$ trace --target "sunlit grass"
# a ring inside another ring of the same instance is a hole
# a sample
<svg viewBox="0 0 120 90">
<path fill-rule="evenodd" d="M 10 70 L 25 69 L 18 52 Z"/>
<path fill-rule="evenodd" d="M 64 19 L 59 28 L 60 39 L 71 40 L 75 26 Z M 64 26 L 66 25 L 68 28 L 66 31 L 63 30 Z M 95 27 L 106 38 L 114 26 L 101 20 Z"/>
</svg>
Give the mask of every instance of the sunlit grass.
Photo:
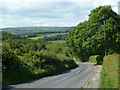
<svg viewBox="0 0 120 90">
<path fill-rule="evenodd" d="M 27 39 L 31 39 L 34 40 L 45 38 L 43 37 L 49 37 L 59 35 L 61 34 L 56 34 L 58 33 L 54 34 L 51 34 L 38 36 L 36 37 L 31 37 Z"/>
<path fill-rule="evenodd" d="M 118 61 L 120 57 L 120 55 L 118 54 L 112 54 L 114 55 L 109 55 L 104 57 L 103 66 L 102 72 L 101 73 L 100 88 L 118 88 L 118 79 L 119 73 L 118 72 L 119 70 L 118 65 Z"/>
</svg>

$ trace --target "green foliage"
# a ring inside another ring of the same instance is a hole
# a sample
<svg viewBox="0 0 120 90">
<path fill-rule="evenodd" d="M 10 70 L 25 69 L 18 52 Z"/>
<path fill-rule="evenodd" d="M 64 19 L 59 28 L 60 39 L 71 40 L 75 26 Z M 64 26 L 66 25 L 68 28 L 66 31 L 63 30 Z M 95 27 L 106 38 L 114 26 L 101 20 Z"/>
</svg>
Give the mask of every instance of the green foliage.
<svg viewBox="0 0 120 90">
<path fill-rule="evenodd" d="M 53 42 L 49 42 L 46 46 L 47 50 L 51 53 L 56 54 L 58 58 L 62 59 L 61 60 L 67 59 L 71 58 L 69 59 L 73 58 L 72 52 L 71 51 L 69 47 L 68 48 L 65 41 L 51 41 Z"/>
<path fill-rule="evenodd" d="M 2 59 L 3 57 L 2 63 L 2 67 L 3 71 L 6 70 L 12 69 L 16 69 L 19 68 L 20 62 L 18 58 L 11 49 L 10 49 L 8 44 L 4 43 L 1 45 L 3 45 L 2 48 Z"/>
<path fill-rule="evenodd" d="M 120 55 L 118 54 L 114 54 L 106 56 L 105 56 L 103 61 L 102 70 L 100 78 L 100 88 L 120 88 L 119 83 L 118 84 L 120 74 L 119 71 L 120 69 L 118 65 L 120 65 L 118 63 L 120 59 Z"/>
<path fill-rule="evenodd" d="M 103 61 L 103 57 L 105 56 L 102 55 L 94 55 L 89 57 L 89 62 L 95 63 L 101 65 L 102 65 Z"/>
<path fill-rule="evenodd" d="M 67 36 L 67 34 L 58 34 L 54 36 L 46 37 L 45 37 L 40 40 L 46 41 L 50 41 L 61 40 L 65 40 Z"/>
<path fill-rule="evenodd" d="M 1 35 L 3 36 L 2 39 L 3 40 L 10 40 L 15 39 L 19 39 L 22 38 L 16 35 L 13 35 L 6 32 L 0 31 Z"/>
<path fill-rule="evenodd" d="M 67 34 L 65 33 L 60 33 L 62 34 L 55 33 L 57 34 L 52 34 L 44 35 L 33 37 L 27 38 L 29 39 L 36 40 L 49 41 L 64 40 L 65 40 L 67 36 Z"/>
<path fill-rule="evenodd" d="M 15 54 L 11 48 L 10 48 L 8 43 L 3 43 L 2 46 L 2 80 L 3 86 L 10 85 L 10 84 L 19 83 L 25 81 L 31 80 L 32 75 L 33 75 L 31 71 L 26 67 L 24 65 L 17 56 L 16 54 L 15 56 Z M 21 79 L 18 78 L 21 77 Z"/>
<path fill-rule="evenodd" d="M 39 51 L 43 49 L 47 49 L 46 48 L 44 43 L 30 43 L 26 45 L 23 46 L 25 47 L 22 47 L 22 51 L 25 53 L 27 53 L 31 51 Z"/>
<path fill-rule="evenodd" d="M 120 20 L 120 16 L 115 13 L 110 6 L 101 6 L 97 8 L 93 10 L 92 10 L 88 20 L 81 23 L 77 25 L 74 29 L 70 31 L 66 40 L 68 44 L 68 45 L 77 57 L 81 58 L 82 61 L 87 61 L 89 57 L 89 56 L 94 55 L 104 55 L 104 50 L 105 42 L 108 43 L 106 45 L 107 49 L 107 53 L 111 54 L 114 53 L 119 53 L 120 37 Z M 103 21 L 105 21 L 105 28 L 107 35 L 107 40 L 105 41 L 104 38 L 104 26 Z"/>
<path fill-rule="evenodd" d="M 33 78 L 34 80 L 34 75 L 32 71 L 28 70 L 30 69 L 26 67 L 23 68 L 19 69 L 21 68 L 17 68 L 17 70 L 11 70 L 2 72 L 2 85 L 3 87 L 6 86 L 20 83 L 32 80 Z"/>
<path fill-rule="evenodd" d="M 97 61 L 96 58 L 100 55 L 94 55 L 89 57 L 89 62 L 96 63 L 97 65 Z"/>
<path fill-rule="evenodd" d="M 49 42 L 44 42 L 42 43 L 41 41 L 37 42 L 36 40 L 32 40 L 30 41 L 26 39 L 23 38 L 23 41 L 22 40 L 22 39 L 9 39 L 3 40 L 2 48 L 2 58 L 3 62 L 2 69 L 3 77 L 2 75 L 3 81 L 2 80 L 3 86 L 7 86 L 11 84 L 15 84 L 20 83 L 38 78 L 39 78 L 50 75 L 56 74 L 60 72 L 62 72 L 69 69 L 77 67 L 76 66 L 76 64 L 72 59 L 70 55 L 72 55 L 68 52 L 69 50 L 70 49 L 66 46 L 65 41 Z M 12 35 L 8 36 L 6 37 L 12 37 Z M 8 34 L 7 32 L 6 34 Z M 22 42 L 24 41 L 26 42 Z"/>
</svg>

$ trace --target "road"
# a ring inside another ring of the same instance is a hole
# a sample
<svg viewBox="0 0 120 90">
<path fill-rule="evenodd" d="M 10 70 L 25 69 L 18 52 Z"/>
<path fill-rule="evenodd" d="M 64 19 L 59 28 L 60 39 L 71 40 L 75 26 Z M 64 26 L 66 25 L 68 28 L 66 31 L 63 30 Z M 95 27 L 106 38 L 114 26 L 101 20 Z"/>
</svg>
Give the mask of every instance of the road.
<svg viewBox="0 0 120 90">
<path fill-rule="evenodd" d="M 91 76 L 95 70 L 95 66 L 92 64 L 78 64 L 78 67 L 76 68 L 65 72 L 57 75 L 45 77 L 41 79 L 36 80 L 29 82 L 16 85 L 12 85 L 9 87 L 16 88 L 80 88 L 85 85 L 85 84 Z"/>
</svg>

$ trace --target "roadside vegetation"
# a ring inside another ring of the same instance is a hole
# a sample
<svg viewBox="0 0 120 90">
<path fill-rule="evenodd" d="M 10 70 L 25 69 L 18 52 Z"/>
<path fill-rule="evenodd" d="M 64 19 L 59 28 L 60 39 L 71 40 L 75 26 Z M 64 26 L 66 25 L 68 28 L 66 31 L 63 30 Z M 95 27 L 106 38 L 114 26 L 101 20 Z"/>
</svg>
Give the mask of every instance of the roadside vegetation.
<svg viewBox="0 0 120 90">
<path fill-rule="evenodd" d="M 43 77 L 50 75 L 56 74 L 62 72 L 76 67 L 76 64 L 74 60 L 72 59 L 71 55 L 72 54 L 68 52 L 69 50 L 69 49 L 64 41 L 50 42 L 46 42 L 39 40 L 30 40 L 14 35 L 4 32 L 3 33 L 2 53 L 2 71 L 3 75 L 2 78 L 3 78 L 2 82 L 3 86 L 7 86 L 13 84 L 21 83 L 27 81 Z M 17 37 L 19 38 L 16 38 Z M 24 41 L 26 42 L 23 42 Z"/>
<path fill-rule="evenodd" d="M 66 39 L 68 45 L 71 49 L 71 51 L 73 51 L 76 56 L 77 57 L 81 59 L 81 61 L 88 61 L 90 56 L 95 55 L 104 55 L 105 45 L 107 49 L 107 53 L 111 54 L 114 53 L 120 53 L 120 48 L 119 50 L 120 43 L 120 15 L 116 15 L 118 14 L 112 10 L 111 6 L 101 6 L 94 9 L 92 10 L 89 16 L 89 19 L 86 21 L 80 23 L 73 29 L 69 31 L 68 35 L 67 40 Z M 106 34 L 106 41 L 104 38 L 105 33 L 104 32 L 104 28 L 105 26 Z M 105 24 L 103 23 L 104 21 L 105 23 Z"/>
<path fill-rule="evenodd" d="M 119 74 L 120 68 L 119 62 L 120 60 L 120 55 L 118 54 L 114 54 L 106 56 L 105 56 L 103 60 L 103 63 L 102 67 L 103 65 L 101 74 L 100 78 L 101 76 L 100 83 L 100 88 L 120 88 L 120 83 L 119 85 L 120 78 L 119 80 L 120 72 Z"/>
<path fill-rule="evenodd" d="M 103 59 L 104 55 L 94 55 L 89 57 L 89 62 L 95 63 L 97 65 L 102 65 L 103 61 Z"/>
</svg>

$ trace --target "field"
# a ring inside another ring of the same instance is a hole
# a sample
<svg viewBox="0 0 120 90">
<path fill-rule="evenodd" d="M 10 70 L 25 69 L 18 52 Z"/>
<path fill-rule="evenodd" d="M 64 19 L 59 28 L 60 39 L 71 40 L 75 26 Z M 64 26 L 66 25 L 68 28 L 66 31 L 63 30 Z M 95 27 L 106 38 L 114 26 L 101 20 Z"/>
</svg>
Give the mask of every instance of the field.
<svg viewBox="0 0 120 90">
<path fill-rule="evenodd" d="M 34 40 L 41 39 L 46 37 L 50 37 L 48 38 L 55 36 L 60 35 L 62 34 L 58 34 L 56 33 L 54 34 L 42 35 L 41 36 L 31 37 L 27 38 L 30 39 Z M 65 34 L 64 32 L 62 35 Z"/>
</svg>

